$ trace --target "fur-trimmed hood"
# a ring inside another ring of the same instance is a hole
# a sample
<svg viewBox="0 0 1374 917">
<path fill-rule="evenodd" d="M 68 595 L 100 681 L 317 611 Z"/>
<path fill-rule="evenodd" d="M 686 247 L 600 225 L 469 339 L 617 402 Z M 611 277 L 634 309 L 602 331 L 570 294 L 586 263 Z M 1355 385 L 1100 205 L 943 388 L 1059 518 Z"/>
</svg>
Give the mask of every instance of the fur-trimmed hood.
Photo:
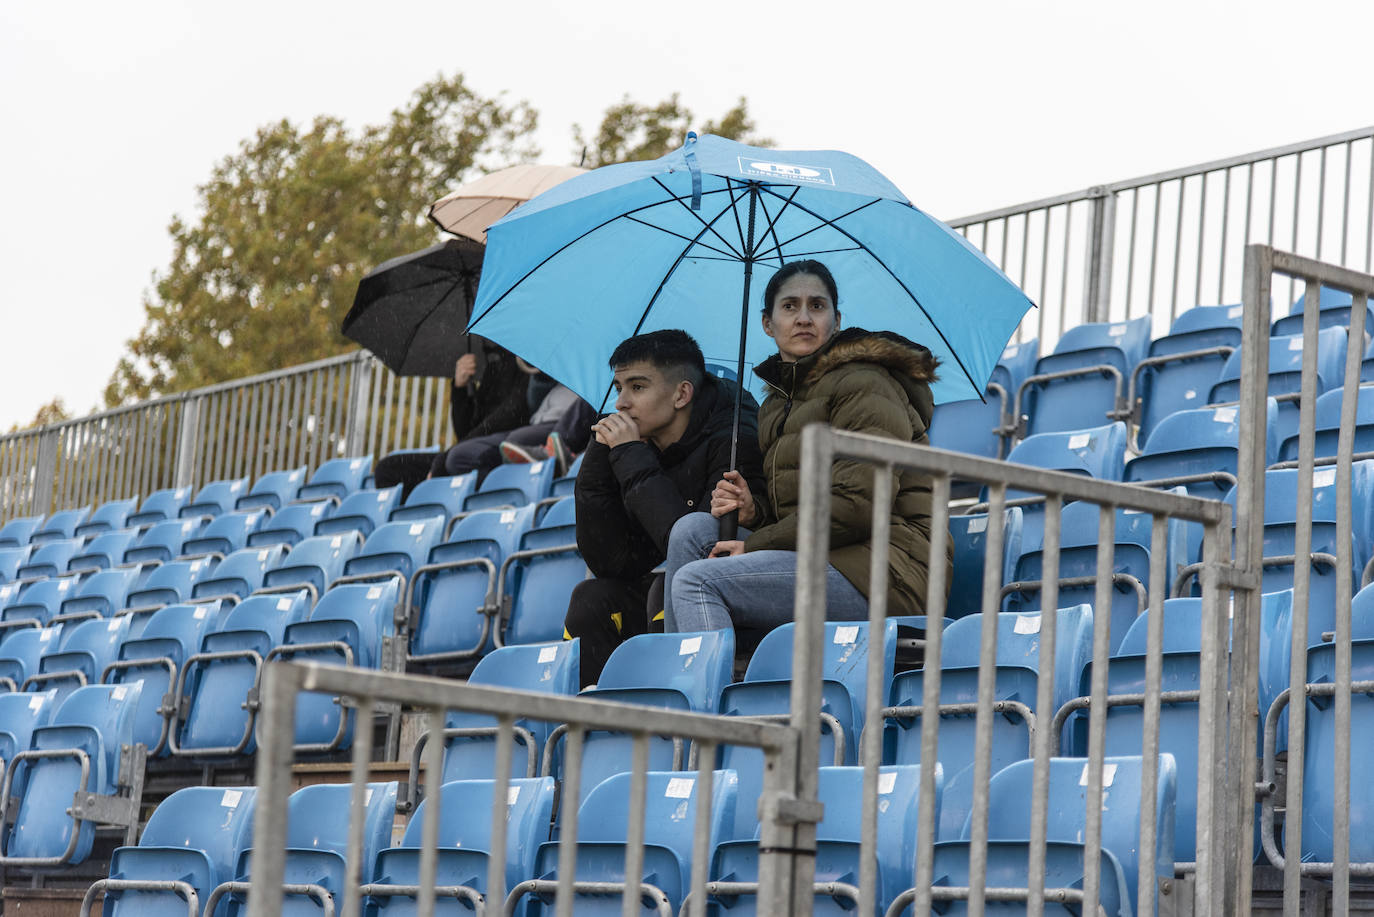
<svg viewBox="0 0 1374 917">
<path fill-rule="evenodd" d="M 900 376 L 907 376 L 919 382 L 930 384 L 936 381 L 939 361 L 929 349 L 893 332 L 884 331 L 870 332 L 860 328 L 850 328 L 839 331 L 816 356 L 815 362 L 806 373 L 804 381 L 810 384 L 837 366 L 850 362 L 867 362 L 881 365 Z"/>
</svg>

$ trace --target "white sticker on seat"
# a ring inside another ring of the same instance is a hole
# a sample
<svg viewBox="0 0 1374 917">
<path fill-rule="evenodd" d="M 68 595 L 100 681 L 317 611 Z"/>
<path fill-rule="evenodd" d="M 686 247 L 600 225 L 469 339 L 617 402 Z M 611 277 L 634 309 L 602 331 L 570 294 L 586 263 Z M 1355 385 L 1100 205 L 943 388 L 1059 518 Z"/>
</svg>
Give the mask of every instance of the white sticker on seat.
<svg viewBox="0 0 1374 917">
<path fill-rule="evenodd" d="M 1018 615 L 1014 624 L 1014 633 L 1024 635 L 1039 634 L 1041 626 L 1041 615 Z"/>
<path fill-rule="evenodd" d="M 337 548 L 341 547 L 342 541 L 342 535 L 337 535 L 332 538 L 331 543 L 331 548 Z"/>
<path fill-rule="evenodd" d="M 879 795 L 887 795 L 892 793 L 895 787 L 897 773 L 891 772 L 879 774 L 878 789 Z"/>
<path fill-rule="evenodd" d="M 540 649 L 538 660 L 538 664 L 544 664 L 554 662 L 557 657 L 557 648 L 553 646 L 547 646 Z"/>
<path fill-rule="evenodd" d="M 1018 344 L 1012 344 L 1005 348 L 1002 354 L 1002 359 L 1007 359 L 1015 357 L 1019 353 L 1020 345 Z"/>
<path fill-rule="evenodd" d="M 1313 479 L 1313 488 L 1330 486 L 1335 483 L 1336 473 L 1336 468 L 1328 468 L 1326 469 L 1314 472 Z"/>
<path fill-rule="evenodd" d="M 360 458 L 350 461 L 350 470 L 356 470 L 361 467 L 362 467 L 364 460 Z"/>
<path fill-rule="evenodd" d="M 364 800 L 365 806 L 370 805 L 373 791 L 371 787 L 368 787 L 365 792 L 365 796 Z"/>
<path fill-rule="evenodd" d="M 425 527 L 424 523 L 413 523 L 409 528 L 409 534 L 412 536 L 416 536 L 421 535 L 424 531 Z"/>
<path fill-rule="evenodd" d="M 30 698 L 28 705 L 30 711 L 36 712 L 41 708 L 44 699 L 43 696 L 36 695 Z"/>
<path fill-rule="evenodd" d="M 1080 433 L 1074 435 L 1069 438 L 1068 445 L 1068 449 L 1080 449 L 1088 446 L 1091 440 L 1091 434 L 1087 433 Z"/>
<path fill-rule="evenodd" d="M 1222 407 L 1214 410 L 1213 421 L 1217 423 L 1232 423 L 1236 420 L 1237 411 L 1237 407 Z"/>
<path fill-rule="evenodd" d="M 1197 390 L 1189 389 L 1184 394 L 1184 400 L 1195 400 L 1198 396 Z"/>
<path fill-rule="evenodd" d="M 58 592 L 64 592 L 68 591 L 71 585 L 71 580 L 61 580 L 58 585 Z"/>
<path fill-rule="evenodd" d="M 107 625 L 107 632 L 113 632 L 119 629 L 120 624 L 120 620 L 110 620 Z"/>
<path fill-rule="evenodd" d="M 1121 337 L 1126 333 L 1128 326 L 1125 324 L 1119 324 L 1111 327 L 1108 332 L 1109 336 L 1114 337 Z"/>
<path fill-rule="evenodd" d="M 311 509 L 310 513 L 312 517 L 319 516 L 323 513 L 325 507 L 325 503 L 316 503 Z"/>
<path fill-rule="evenodd" d="M 1102 783 L 1104 789 L 1111 786 L 1114 780 L 1118 765 L 1114 763 L 1109 763 L 1103 762 Z M 1089 765 L 1084 765 L 1084 766 L 1078 785 L 1087 787 L 1089 780 Z"/>
<path fill-rule="evenodd" d="M 241 481 L 236 481 L 230 486 L 231 493 L 236 493 L 243 488 L 245 482 Z"/>
<path fill-rule="evenodd" d="M 530 464 L 529 473 L 532 477 L 536 475 L 544 468 L 544 462 Z"/>
<path fill-rule="evenodd" d="M 674 798 L 685 799 L 690 798 L 694 787 L 695 778 L 671 778 L 668 783 L 665 793 L 665 798 Z"/>
<path fill-rule="evenodd" d="M 837 645 L 850 645 L 856 642 L 859 629 L 857 625 L 846 625 L 835 628 L 833 643 Z"/>
<path fill-rule="evenodd" d="M 238 790 L 226 789 L 222 795 L 220 805 L 229 808 L 236 808 L 240 803 L 242 796 L 242 791 Z"/>
<path fill-rule="evenodd" d="M 386 491 L 381 491 L 377 493 L 377 503 L 383 503 L 387 501 L 388 495 Z"/>
<path fill-rule="evenodd" d="M 500 524 L 509 524 L 515 521 L 516 514 L 516 510 L 506 510 L 501 512 L 500 520 Z"/>
<path fill-rule="evenodd" d="M 257 560 L 261 562 L 267 560 L 270 553 L 270 549 L 263 549 L 258 552 Z"/>
<path fill-rule="evenodd" d="M 1236 305 L 1229 308 L 1228 309 L 1226 314 L 1228 318 L 1235 318 L 1240 317 L 1243 313 L 1243 305 Z"/>
<path fill-rule="evenodd" d="M 968 534 L 976 534 L 986 531 L 988 523 L 988 517 L 984 516 L 982 517 L 970 519 L 967 529 Z"/>
<path fill-rule="evenodd" d="M 702 639 L 699 635 L 694 637 L 684 638 L 680 644 L 679 655 L 687 655 L 699 652 L 702 644 Z"/>
<path fill-rule="evenodd" d="M 1287 349 L 1291 352 L 1303 350 L 1303 340 L 1300 335 L 1294 337 L 1289 340 Z"/>
<path fill-rule="evenodd" d="M 382 587 L 378 586 L 374 586 L 369 589 L 367 593 L 367 600 L 374 600 L 381 597 L 382 591 Z"/>
<path fill-rule="evenodd" d="M 203 620 L 208 613 L 208 608 L 201 606 L 196 609 L 193 613 L 193 617 L 198 620 Z"/>
<path fill-rule="evenodd" d="M 449 483 L 450 489 L 456 489 L 462 486 L 465 482 L 465 478 L 461 476 L 449 477 Z"/>
<path fill-rule="evenodd" d="M 513 805 L 517 803 L 521 792 L 521 787 L 517 786 L 509 786 L 507 796 L 507 805 Z"/>
<path fill-rule="evenodd" d="M 114 700 L 123 701 L 127 694 L 127 686 L 120 685 L 115 687 L 111 693 Z"/>
<path fill-rule="evenodd" d="M 277 606 L 277 611 L 289 611 L 292 606 L 292 601 L 286 598 L 278 599 Z"/>
</svg>

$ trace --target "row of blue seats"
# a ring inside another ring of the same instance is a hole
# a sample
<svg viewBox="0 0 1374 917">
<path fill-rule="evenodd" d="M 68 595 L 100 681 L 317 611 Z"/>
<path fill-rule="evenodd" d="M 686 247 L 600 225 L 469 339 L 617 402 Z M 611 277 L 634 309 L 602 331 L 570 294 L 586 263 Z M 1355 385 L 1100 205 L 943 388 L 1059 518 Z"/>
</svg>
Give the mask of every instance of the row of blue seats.
<svg viewBox="0 0 1374 917">
<path fill-rule="evenodd" d="M 551 913 L 552 894 L 528 883 L 558 880 L 558 844 L 550 832 L 556 788 L 550 778 L 513 779 L 506 801 L 496 802 L 491 780 L 445 782 L 437 801 L 424 803 L 409 821 L 399 845 L 392 846 L 391 810 L 396 784 L 367 786 L 362 851 L 366 913 L 378 915 L 415 913 L 424 823 L 437 804 L 439 849 L 436 891 L 445 913 L 461 913 L 487 893 L 488 864 L 492 854 L 492 810 L 504 810 L 506 823 L 505 882 L 518 915 Z M 674 911 L 682 905 L 692 876 L 696 808 L 709 805 L 709 881 L 759 882 L 758 834 L 732 839 L 729 829 L 740 806 L 734 772 L 719 769 L 712 774 L 710 799 L 701 798 L 697 771 L 649 771 L 643 810 L 632 808 L 629 773 L 614 774 L 593 788 L 579 808 L 574 879 L 608 884 L 595 893 L 578 893 L 577 914 L 620 914 L 620 897 L 605 890 L 631 882 L 648 883 Z M 138 845 L 116 849 L 109 874 L 119 887 L 105 891 L 104 913 L 112 917 L 183 912 L 190 891 L 206 906 L 205 914 L 241 914 L 245 884 L 251 882 L 256 790 L 194 787 L 175 792 L 154 811 Z M 297 889 L 286 896 L 283 913 L 319 913 L 341 900 L 346 873 L 351 786 L 327 785 L 299 789 L 288 799 L 285 875 Z M 843 887 L 856 885 L 863 837 L 855 800 L 862 790 L 861 768 L 821 767 L 817 792 L 825 813 L 817 828 L 816 881 L 823 884 L 813 904 L 816 914 L 851 914 L 854 904 Z M 1107 759 L 1104 769 L 1100 900 L 1109 915 L 1131 914 L 1142 860 L 1138 851 L 1143 763 L 1137 756 Z M 919 767 L 886 767 L 879 770 L 878 913 L 888 907 L 913 881 L 919 822 Z M 1025 886 L 1030 830 L 1030 761 L 999 770 L 992 778 L 988 884 L 1000 887 Z M 1087 807 L 1084 759 L 1057 758 L 1051 761 L 1046 888 L 1070 888 L 1081 883 L 1084 871 L 1083 815 Z M 1171 757 L 1161 754 L 1154 817 L 1159 828 L 1157 849 L 1146 854 L 1145 873 L 1171 879 L 1174 776 Z M 968 885 L 971 825 L 964 825 L 961 836 L 935 845 L 937 885 Z M 626 873 L 628 825 L 643 818 L 645 850 L 641 876 Z M 713 902 L 743 915 L 760 913 L 745 884 Z"/>
</svg>

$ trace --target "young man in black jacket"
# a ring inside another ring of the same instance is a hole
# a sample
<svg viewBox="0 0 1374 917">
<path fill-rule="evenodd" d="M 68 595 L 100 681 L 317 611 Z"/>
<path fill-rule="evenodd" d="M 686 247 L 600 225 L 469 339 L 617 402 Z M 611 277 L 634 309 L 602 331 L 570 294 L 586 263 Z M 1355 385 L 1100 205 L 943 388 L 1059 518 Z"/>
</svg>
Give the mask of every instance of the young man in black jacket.
<svg viewBox="0 0 1374 917">
<path fill-rule="evenodd" d="M 699 345 L 684 331 L 666 330 L 634 336 L 621 343 L 610 358 L 617 398 L 614 412 L 597 421 L 575 485 L 577 542 L 582 556 L 596 578 L 580 583 L 573 591 L 565 621 L 565 636 L 581 638 L 581 684 L 595 684 L 611 652 L 625 638 L 648 631 L 652 618 L 661 617 L 661 607 L 649 613 L 648 600 L 655 578 L 653 569 L 664 561 L 669 535 L 675 522 L 689 512 L 708 510 L 714 486 L 730 468 L 731 432 L 737 385 L 706 374 Z M 744 392 L 736 465 L 755 493 L 763 493 L 764 481 L 757 432 L 757 404 Z"/>
</svg>

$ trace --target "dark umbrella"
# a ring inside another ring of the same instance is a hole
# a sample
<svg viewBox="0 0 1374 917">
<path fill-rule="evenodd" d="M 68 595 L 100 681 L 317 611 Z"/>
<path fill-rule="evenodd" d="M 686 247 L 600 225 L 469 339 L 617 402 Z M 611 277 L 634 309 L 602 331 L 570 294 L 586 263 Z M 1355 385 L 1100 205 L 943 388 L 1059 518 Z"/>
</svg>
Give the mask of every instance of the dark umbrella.
<svg viewBox="0 0 1374 917">
<path fill-rule="evenodd" d="M 342 323 L 342 333 L 367 348 L 392 370 L 402 376 L 450 376 L 460 355 L 473 350 L 465 331 L 481 268 L 485 246 L 467 239 L 451 239 L 431 247 L 386 261 L 368 273 L 359 284 L 352 307 Z"/>
</svg>

